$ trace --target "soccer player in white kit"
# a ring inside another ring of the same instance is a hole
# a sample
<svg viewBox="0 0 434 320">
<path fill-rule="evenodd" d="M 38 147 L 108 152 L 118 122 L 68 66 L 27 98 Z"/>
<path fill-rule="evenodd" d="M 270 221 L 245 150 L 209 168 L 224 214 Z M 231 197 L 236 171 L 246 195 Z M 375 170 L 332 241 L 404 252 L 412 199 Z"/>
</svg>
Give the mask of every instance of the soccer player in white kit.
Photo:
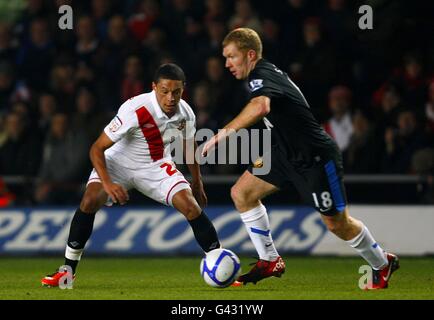
<svg viewBox="0 0 434 320">
<path fill-rule="evenodd" d="M 83 252 L 84 247 L 92 232 L 95 214 L 104 204 L 109 205 L 113 203 L 125 204 L 128 200 L 128 190 L 134 188 L 146 196 L 166 205 L 174 207 L 185 216 L 191 226 L 197 242 L 205 252 L 220 247 L 215 228 L 202 209 L 206 206 L 207 200 L 203 187 L 199 166 L 190 154 L 191 164 L 186 164 L 192 176 L 191 185 L 187 182 L 182 173 L 177 170 L 170 154 L 170 143 L 174 141 L 177 135 L 181 135 L 185 142 L 194 139 L 195 129 L 195 116 L 189 105 L 181 98 L 185 83 L 185 75 L 181 68 L 174 64 L 164 64 L 156 71 L 152 85 L 153 91 L 136 96 L 123 103 L 114 119 L 110 122 L 90 149 L 90 157 L 94 168 L 90 175 L 83 198 L 72 220 L 65 255 L 65 265 L 70 266 L 75 278 L 75 270 Z M 43 285 L 54 287 L 59 285 L 59 281 L 68 272 L 65 268 L 45 277 L 41 281 Z M 192 142 L 194 146 L 190 151 L 195 153 L 197 146 L 196 142 Z"/>
</svg>

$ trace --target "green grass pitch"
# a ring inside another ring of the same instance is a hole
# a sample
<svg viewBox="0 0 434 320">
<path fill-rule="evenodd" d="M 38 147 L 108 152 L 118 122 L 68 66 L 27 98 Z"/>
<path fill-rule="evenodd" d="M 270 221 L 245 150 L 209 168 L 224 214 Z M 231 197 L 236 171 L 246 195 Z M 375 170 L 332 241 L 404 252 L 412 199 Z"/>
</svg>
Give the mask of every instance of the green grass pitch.
<svg viewBox="0 0 434 320">
<path fill-rule="evenodd" d="M 199 273 L 200 257 L 179 258 L 100 258 L 84 257 L 79 267 L 73 290 L 62 290 L 58 288 L 46 288 L 41 286 L 40 281 L 41 277 L 51 272 L 62 263 L 62 259 L 46 258 L 2 258 L 0 260 L 0 299 L 37 299 L 106 299 L 199 300 L 259 300 L 319 299 L 434 299 L 434 258 L 401 258 L 401 267 L 393 276 L 388 289 L 376 291 L 363 291 L 358 288 L 358 282 L 361 275 L 357 272 L 363 260 L 356 258 L 331 258 L 285 257 L 287 268 L 282 278 L 270 278 L 253 285 L 235 288 L 215 289 L 206 285 Z M 243 272 L 249 269 L 250 258 L 242 257 Z"/>
</svg>

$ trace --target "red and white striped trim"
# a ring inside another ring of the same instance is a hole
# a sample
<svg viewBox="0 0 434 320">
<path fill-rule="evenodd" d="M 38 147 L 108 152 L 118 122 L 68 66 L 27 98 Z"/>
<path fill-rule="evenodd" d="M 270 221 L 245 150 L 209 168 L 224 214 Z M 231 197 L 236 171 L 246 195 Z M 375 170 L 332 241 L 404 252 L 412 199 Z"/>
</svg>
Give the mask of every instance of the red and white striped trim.
<svg viewBox="0 0 434 320">
<path fill-rule="evenodd" d="M 179 181 L 172 186 L 167 194 L 166 198 L 166 202 L 169 206 L 168 198 L 169 199 L 170 194 L 172 191 L 178 184 L 185 183 L 189 185 L 189 183 L 187 181 L 183 180 L 184 181 Z"/>
</svg>

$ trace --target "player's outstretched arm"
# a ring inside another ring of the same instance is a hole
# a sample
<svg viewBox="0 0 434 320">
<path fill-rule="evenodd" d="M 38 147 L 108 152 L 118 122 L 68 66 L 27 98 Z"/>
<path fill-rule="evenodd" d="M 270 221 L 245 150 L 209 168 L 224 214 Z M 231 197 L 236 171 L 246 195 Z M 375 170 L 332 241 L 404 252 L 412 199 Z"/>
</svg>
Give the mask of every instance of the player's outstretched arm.
<svg viewBox="0 0 434 320">
<path fill-rule="evenodd" d="M 253 125 L 265 117 L 270 111 L 270 98 L 266 96 L 259 96 L 250 100 L 250 101 L 244 108 L 238 116 L 236 117 L 223 128 L 223 130 L 219 130 L 219 133 L 211 138 L 205 145 L 202 151 L 202 155 L 204 156 L 215 147 L 216 144 L 225 139 L 231 134 L 243 128 L 247 128 Z"/>
<path fill-rule="evenodd" d="M 106 163 L 104 153 L 105 150 L 111 147 L 114 143 L 103 131 L 102 133 L 92 146 L 90 150 L 90 158 L 92 163 L 94 167 L 97 172 L 102 184 L 105 191 L 110 197 L 114 203 L 124 204 L 129 199 L 128 194 L 124 187 L 118 184 L 113 183 L 107 171 Z"/>
</svg>

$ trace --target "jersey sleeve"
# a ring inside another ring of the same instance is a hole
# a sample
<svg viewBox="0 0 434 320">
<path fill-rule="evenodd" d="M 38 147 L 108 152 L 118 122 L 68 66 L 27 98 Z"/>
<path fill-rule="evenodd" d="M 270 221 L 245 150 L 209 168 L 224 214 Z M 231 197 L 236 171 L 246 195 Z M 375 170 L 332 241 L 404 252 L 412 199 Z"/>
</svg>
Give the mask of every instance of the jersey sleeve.
<svg viewBox="0 0 434 320">
<path fill-rule="evenodd" d="M 111 121 L 104 129 L 105 134 L 115 143 L 121 139 L 132 130 L 138 126 L 138 122 L 137 117 L 135 113 L 134 108 L 132 108 L 130 99 L 120 106 L 117 114 Z"/>
<path fill-rule="evenodd" d="M 275 82 L 276 76 L 270 73 L 274 72 L 263 68 L 258 68 L 253 70 L 249 76 L 248 81 L 248 85 L 250 92 L 250 99 L 260 96 L 266 96 L 270 98 L 274 98 L 283 95 L 279 85 Z"/>
</svg>

